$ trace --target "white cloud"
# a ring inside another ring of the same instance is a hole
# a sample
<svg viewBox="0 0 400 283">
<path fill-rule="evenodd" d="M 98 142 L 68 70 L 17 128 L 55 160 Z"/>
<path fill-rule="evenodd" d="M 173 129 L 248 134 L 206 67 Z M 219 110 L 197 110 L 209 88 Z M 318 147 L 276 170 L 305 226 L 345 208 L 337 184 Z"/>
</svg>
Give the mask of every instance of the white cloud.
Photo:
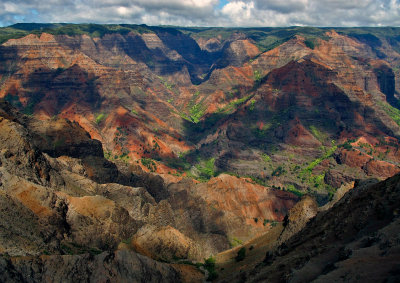
<svg viewBox="0 0 400 283">
<path fill-rule="evenodd" d="M 383 25 L 400 26 L 400 0 L 232 0 L 228 1 L 218 0 L 73 0 L 69 1 L 57 0 L 0 0 L 0 26 L 8 25 L 18 22 L 70 22 L 77 23 L 81 22 L 106 23 L 130 23 L 156 25 L 164 24 L 192 26 L 279 26 L 302 25 L 325 26 L 379 26 Z M 226 4 L 221 8 L 222 3 Z"/>
<path fill-rule="evenodd" d="M 228 17 L 229 17 L 230 21 L 230 22 L 235 23 L 232 25 L 239 26 L 243 25 L 247 26 L 250 21 L 252 16 L 254 13 L 254 2 L 244 3 L 246 2 L 240 1 L 235 1 L 229 3 L 223 7 L 221 13 L 222 11 L 223 16 Z"/>
</svg>

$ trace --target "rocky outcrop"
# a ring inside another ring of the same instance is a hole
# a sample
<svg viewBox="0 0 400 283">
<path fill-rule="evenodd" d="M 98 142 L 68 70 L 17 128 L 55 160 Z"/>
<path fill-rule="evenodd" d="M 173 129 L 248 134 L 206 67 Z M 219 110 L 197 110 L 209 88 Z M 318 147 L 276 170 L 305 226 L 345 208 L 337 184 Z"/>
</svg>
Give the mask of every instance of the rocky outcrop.
<svg viewBox="0 0 400 283">
<path fill-rule="evenodd" d="M 383 182 L 356 186 L 330 209 L 319 213 L 307 223 L 305 227 L 281 244 L 276 250 L 268 252 L 264 261 L 257 268 L 246 273 L 247 281 L 252 282 L 268 281 L 275 282 L 283 279 L 298 282 L 311 281 L 322 282 L 343 280 L 344 276 L 349 281 L 394 280 L 399 272 L 397 263 L 400 256 L 398 250 L 398 234 L 399 228 L 398 205 L 400 176 L 397 175 Z"/>
<path fill-rule="evenodd" d="M 364 166 L 364 170 L 366 171 L 368 175 L 373 176 L 380 176 L 383 178 L 392 176 L 400 172 L 400 168 L 397 166 L 384 161 L 376 160 L 371 160 Z"/>
<path fill-rule="evenodd" d="M 167 261 L 171 261 L 179 259 L 194 258 L 192 257 L 199 253 L 193 249 L 199 249 L 194 242 L 174 228 L 170 226 L 166 226 L 158 228 L 153 226 L 144 226 L 135 234 L 130 243 L 133 249 L 156 260 Z"/>
<path fill-rule="evenodd" d="M 305 196 L 293 207 L 290 210 L 283 222 L 283 224 L 285 227 L 280 236 L 278 240 L 278 244 L 281 244 L 285 242 L 305 227 L 308 222 L 317 214 L 318 210 L 318 205 L 314 199 L 309 196 Z"/>
<path fill-rule="evenodd" d="M 4 255 L 0 257 L 0 279 L 5 282 L 19 282 L 23 281 L 36 282 L 58 282 L 62 281 L 69 282 L 93 281 L 142 282 L 180 282 L 181 279 L 179 274 L 172 266 L 158 262 L 146 257 L 127 250 L 112 252 L 106 252 L 96 255 L 91 254 L 71 255 L 54 255 L 48 256 L 44 255 L 40 257 L 9 258 Z"/>
</svg>

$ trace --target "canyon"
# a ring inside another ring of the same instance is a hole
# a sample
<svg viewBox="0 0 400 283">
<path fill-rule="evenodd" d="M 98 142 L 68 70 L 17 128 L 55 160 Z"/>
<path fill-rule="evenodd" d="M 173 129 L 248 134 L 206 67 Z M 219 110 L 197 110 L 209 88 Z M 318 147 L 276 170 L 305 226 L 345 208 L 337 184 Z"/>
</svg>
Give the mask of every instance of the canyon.
<svg viewBox="0 0 400 283">
<path fill-rule="evenodd" d="M 399 268 L 394 263 L 398 258 L 396 236 L 397 230 L 400 119 L 400 28 L 212 28 L 154 27 L 142 25 L 48 24 L 18 24 L 0 29 L 0 181 L 1 195 L 0 266 L 3 281 L 27 281 L 34 282 L 67 280 L 74 281 L 200 282 L 205 279 L 227 282 L 235 279 L 259 282 L 334 280 L 346 273 L 354 264 L 360 278 L 368 278 L 367 269 L 359 263 L 365 252 L 370 260 L 367 264 L 379 264 L 378 279 L 395 278 Z M 243 246 L 248 254 L 244 262 L 233 259 Z"/>
</svg>

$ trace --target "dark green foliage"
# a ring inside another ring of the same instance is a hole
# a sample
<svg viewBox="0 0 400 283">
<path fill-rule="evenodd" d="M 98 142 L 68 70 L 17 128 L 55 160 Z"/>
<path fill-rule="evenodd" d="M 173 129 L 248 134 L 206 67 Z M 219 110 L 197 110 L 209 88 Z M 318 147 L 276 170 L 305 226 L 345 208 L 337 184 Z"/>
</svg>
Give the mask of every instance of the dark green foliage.
<svg viewBox="0 0 400 283">
<path fill-rule="evenodd" d="M 62 254 L 70 255 L 79 254 L 84 254 L 88 253 L 92 255 L 97 255 L 103 252 L 97 248 L 93 247 L 82 246 L 76 243 L 71 242 L 69 243 L 65 242 L 60 245 L 61 253 Z"/>
<path fill-rule="evenodd" d="M 187 161 L 185 157 L 181 157 L 177 158 L 168 158 L 165 160 L 166 164 L 170 167 L 178 170 L 183 171 L 189 170 L 191 166 L 190 162 Z"/>
<path fill-rule="evenodd" d="M 236 262 L 243 261 L 246 255 L 246 249 L 247 248 L 243 247 L 240 249 L 239 250 L 236 257 L 235 256 L 235 260 L 238 261 Z"/>
<path fill-rule="evenodd" d="M 216 176 L 215 167 L 215 158 L 210 158 L 210 159 L 203 162 L 201 163 L 203 164 L 199 164 L 195 167 L 197 168 L 199 172 L 199 176 L 200 180 L 206 181 L 215 176 Z"/>
<path fill-rule="evenodd" d="M 15 107 L 20 108 L 22 108 L 22 104 L 19 100 L 18 96 L 10 95 L 12 94 L 7 94 L 4 98 L 4 100 L 8 102 Z"/>
<path fill-rule="evenodd" d="M 344 149 L 351 150 L 353 148 L 350 142 L 348 141 L 347 141 L 342 145 L 340 146 L 344 148 Z"/>
<path fill-rule="evenodd" d="M 282 165 L 279 165 L 272 173 L 271 175 L 274 176 L 280 176 L 286 173 L 286 171 L 283 167 Z"/>
<path fill-rule="evenodd" d="M 31 115 L 34 113 L 34 109 L 36 105 L 40 102 L 44 95 L 40 93 L 35 93 L 30 96 L 26 105 L 26 107 L 23 107 L 22 103 L 19 101 L 19 97 L 16 95 L 7 94 L 4 98 L 4 100 L 8 102 L 14 106 L 15 107 L 20 109 L 23 113 L 27 115 Z"/>
<path fill-rule="evenodd" d="M 156 163 L 152 159 L 148 158 L 141 158 L 141 161 L 142 165 L 146 166 L 151 172 L 155 172 L 157 169 Z"/>
<path fill-rule="evenodd" d="M 24 114 L 31 115 L 33 115 L 35 106 L 40 102 L 44 95 L 43 93 L 35 93 L 30 96 L 27 104 L 24 110 L 23 109 Z"/>
<path fill-rule="evenodd" d="M 315 43 L 311 40 L 305 40 L 304 42 L 307 47 L 311 49 L 314 49 L 315 47 Z"/>
<path fill-rule="evenodd" d="M 207 259 L 205 259 L 203 267 L 208 271 L 209 275 L 207 279 L 207 281 L 212 281 L 218 278 L 218 275 L 215 269 L 215 263 L 216 261 L 214 257 L 210 257 Z"/>
</svg>

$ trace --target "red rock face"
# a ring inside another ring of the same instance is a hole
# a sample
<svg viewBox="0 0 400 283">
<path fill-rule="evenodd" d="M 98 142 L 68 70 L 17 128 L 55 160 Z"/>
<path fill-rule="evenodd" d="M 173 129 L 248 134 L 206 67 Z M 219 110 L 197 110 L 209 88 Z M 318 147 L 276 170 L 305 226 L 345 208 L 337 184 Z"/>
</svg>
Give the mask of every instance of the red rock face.
<svg viewBox="0 0 400 283">
<path fill-rule="evenodd" d="M 373 157 L 364 154 L 359 151 L 347 150 L 343 149 L 338 156 L 338 158 L 339 162 L 355 168 L 361 168 L 365 166 L 372 158 Z"/>
<path fill-rule="evenodd" d="M 370 160 L 364 167 L 364 168 L 368 175 L 373 176 L 380 176 L 383 178 L 391 177 L 400 172 L 400 169 L 395 165 L 384 161 L 376 160 Z"/>
<path fill-rule="evenodd" d="M 197 186 L 203 197 L 207 202 L 223 211 L 229 213 L 233 213 L 238 216 L 246 218 L 246 223 L 261 228 L 263 224 L 261 220 L 266 219 L 277 221 L 282 221 L 288 210 L 294 205 L 297 200 L 292 194 L 285 192 L 268 188 L 255 184 L 249 183 L 249 180 L 244 180 L 231 175 L 222 174 L 206 183 Z M 260 219 L 260 223 L 253 220 L 256 218 Z"/>
<path fill-rule="evenodd" d="M 285 140 L 285 142 L 292 145 L 301 146 L 307 145 L 308 146 L 313 146 L 317 147 L 321 145 L 321 143 L 304 127 L 298 119 L 296 119 L 291 123 L 292 125 L 287 134 Z"/>
</svg>

